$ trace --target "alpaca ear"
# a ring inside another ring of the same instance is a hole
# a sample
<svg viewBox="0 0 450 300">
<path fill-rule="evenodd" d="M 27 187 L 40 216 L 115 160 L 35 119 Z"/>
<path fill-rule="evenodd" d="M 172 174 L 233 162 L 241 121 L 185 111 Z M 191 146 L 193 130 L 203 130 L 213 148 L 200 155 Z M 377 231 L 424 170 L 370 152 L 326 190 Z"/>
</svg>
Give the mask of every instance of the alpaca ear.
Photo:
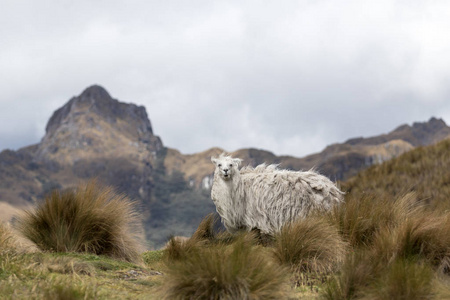
<svg viewBox="0 0 450 300">
<path fill-rule="evenodd" d="M 233 158 L 233 162 L 238 166 L 240 166 L 240 165 L 242 161 L 243 160 L 239 158 L 235 158 L 234 160 Z"/>
<path fill-rule="evenodd" d="M 217 158 L 213 157 L 211 157 L 211 160 L 213 164 L 216 164 L 217 160 Z"/>
</svg>

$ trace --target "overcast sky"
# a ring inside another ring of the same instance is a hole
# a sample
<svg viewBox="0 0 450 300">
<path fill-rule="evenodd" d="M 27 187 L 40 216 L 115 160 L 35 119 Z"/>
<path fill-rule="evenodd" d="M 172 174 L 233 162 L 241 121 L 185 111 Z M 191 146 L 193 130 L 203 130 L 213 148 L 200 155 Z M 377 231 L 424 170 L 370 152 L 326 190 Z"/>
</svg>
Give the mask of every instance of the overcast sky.
<svg viewBox="0 0 450 300">
<path fill-rule="evenodd" d="M 155 133 L 160 136 L 166 146 L 179 149 L 183 153 L 194 153 L 218 146 L 230 151 L 246 147 L 266 149 L 275 153 L 301 156 L 320 151 L 327 145 L 359 136 L 371 136 L 389 132 L 400 124 L 426 121 L 433 116 L 444 119 L 450 125 L 450 1 L 386 1 L 338 1 L 334 0 L 282 1 L 99 1 L 42 1 L 0 0 L 0 149 L 15 149 L 38 142 L 44 135 L 46 123 L 54 111 L 92 84 L 103 85 L 115 99 L 145 106 Z"/>
</svg>

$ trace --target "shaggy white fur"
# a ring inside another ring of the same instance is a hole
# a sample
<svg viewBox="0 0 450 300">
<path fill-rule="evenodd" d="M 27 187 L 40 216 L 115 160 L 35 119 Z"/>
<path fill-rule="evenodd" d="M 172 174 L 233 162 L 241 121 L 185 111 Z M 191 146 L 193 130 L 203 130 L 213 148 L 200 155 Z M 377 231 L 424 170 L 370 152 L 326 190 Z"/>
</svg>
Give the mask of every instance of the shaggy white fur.
<svg viewBox="0 0 450 300">
<path fill-rule="evenodd" d="M 245 167 L 238 170 L 241 160 L 223 154 L 216 158 L 210 158 L 216 167 L 214 175 L 211 197 L 222 220 L 227 230 L 233 233 L 242 228 L 248 231 L 258 228 L 262 233 L 273 234 L 281 229 L 284 224 L 306 216 L 314 210 L 329 210 L 336 204 L 342 202 L 342 192 L 326 177 L 314 171 L 298 172 L 278 169 L 278 165 L 269 165 L 263 164 L 256 167 Z"/>
</svg>

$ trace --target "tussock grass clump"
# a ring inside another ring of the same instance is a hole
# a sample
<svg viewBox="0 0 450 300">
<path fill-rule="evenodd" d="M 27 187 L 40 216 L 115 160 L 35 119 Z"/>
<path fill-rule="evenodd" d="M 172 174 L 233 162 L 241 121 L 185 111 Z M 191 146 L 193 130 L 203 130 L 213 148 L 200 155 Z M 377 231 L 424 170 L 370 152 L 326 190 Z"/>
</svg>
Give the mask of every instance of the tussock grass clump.
<svg viewBox="0 0 450 300">
<path fill-rule="evenodd" d="M 410 193 L 396 199 L 390 197 L 378 198 L 371 196 L 364 196 L 360 198 L 349 195 L 346 198 L 346 202 L 339 206 L 335 206 L 328 216 L 332 224 L 336 224 L 340 232 L 352 247 L 359 247 L 366 246 L 371 244 L 377 232 L 383 227 L 393 227 L 400 223 L 409 216 L 421 210 L 421 206 L 417 203 L 416 198 L 414 193 Z"/>
<path fill-rule="evenodd" d="M 214 228 L 219 219 L 212 213 L 206 216 L 200 223 L 193 235 L 189 239 L 185 240 L 178 237 L 171 237 L 164 248 L 163 258 L 167 261 L 180 260 L 185 258 L 198 247 L 206 247 L 213 244 L 223 243 L 228 244 L 236 239 L 229 234 L 224 232 L 216 232 Z"/>
<path fill-rule="evenodd" d="M 260 246 L 253 246 L 241 236 L 236 242 L 231 245 L 218 244 L 207 247 L 195 247 L 189 255 L 180 260 L 167 263 L 167 275 L 162 293 L 165 299 L 286 299 L 290 291 L 287 281 L 288 272 L 283 268 L 272 261 L 267 253 L 254 248 Z"/>
<path fill-rule="evenodd" d="M 105 255 L 128 261 L 136 261 L 140 259 L 140 245 L 136 236 L 139 229 L 139 218 L 133 203 L 124 196 L 116 193 L 112 188 L 99 186 L 94 180 L 85 185 L 80 186 L 75 190 L 59 191 L 55 190 L 45 198 L 45 201 L 38 203 L 34 210 L 25 211 L 18 221 L 18 229 L 24 236 L 36 244 L 40 250 L 59 252 L 87 252 L 99 255 Z"/>
<path fill-rule="evenodd" d="M 450 249 L 450 213 L 430 210 L 424 205 L 415 203 L 415 198 L 413 194 L 409 194 L 395 201 L 384 201 L 376 203 L 385 207 L 377 210 L 374 206 L 373 217 L 369 216 L 363 204 L 359 218 L 349 216 L 348 220 L 353 222 L 352 226 L 344 227 L 344 236 L 350 237 L 349 241 L 353 241 L 353 252 L 349 253 L 342 267 L 331 280 L 327 283 L 323 293 L 325 299 L 428 299 L 433 297 L 436 291 L 435 282 L 435 271 L 449 273 Z M 354 228 L 355 224 L 360 224 L 358 228 Z M 355 210 L 351 203 L 351 210 Z"/>
<path fill-rule="evenodd" d="M 217 238 L 217 234 L 214 229 L 215 224 L 218 222 L 218 218 L 212 213 L 210 213 L 201 221 L 198 227 L 194 233 L 191 238 L 192 239 L 200 241 L 201 240 L 205 240 L 212 241 Z"/>
<path fill-rule="evenodd" d="M 335 227 L 331 225 L 322 218 L 316 217 L 309 217 L 311 218 L 301 219 L 291 224 L 285 226 L 275 238 L 274 251 L 274 255 L 279 263 L 290 266 L 294 271 L 327 273 L 333 271 L 344 258 L 346 250 L 346 244 L 342 239 Z"/>
<path fill-rule="evenodd" d="M 367 253 L 358 250 L 357 252 L 349 253 L 340 269 L 339 273 L 328 281 L 322 293 L 324 299 L 335 300 L 354 299 L 361 294 L 361 289 L 365 287 L 376 278 L 378 272 L 377 271 L 376 265 Z"/>
<path fill-rule="evenodd" d="M 450 214 L 441 215 L 437 212 L 423 212 L 420 214 L 412 215 L 397 226 L 393 228 L 386 228 L 378 233 L 374 241 L 373 247 L 374 255 L 387 261 L 391 261 L 395 259 L 406 259 L 423 260 L 432 265 L 437 267 L 442 266 L 444 271 L 448 271 L 448 262 L 450 258 Z"/>
<path fill-rule="evenodd" d="M 243 235 L 251 239 L 258 244 L 256 232 L 252 232 L 251 236 L 247 234 L 247 230 L 236 234 L 232 234 L 227 231 L 223 230 L 217 230 L 218 224 L 220 220 L 217 214 L 211 213 L 206 216 L 200 223 L 198 227 L 194 233 L 191 238 L 191 242 L 202 242 L 208 244 L 222 244 L 227 245 L 231 244 L 237 240 L 239 236 Z"/>
<path fill-rule="evenodd" d="M 162 256 L 163 260 L 170 261 L 178 261 L 184 259 L 190 255 L 198 246 L 199 248 L 201 244 L 205 245 L 199 241 L 194 239 L 184 240 L 177 239 L 176 237 L 172 237 L 167 243 Z"/>
<path fill-rule="evenodd" d="M 342 268 L 338 274 L 328 281 L 322 293 L 323 298 L 331 300 L 346 299 L 378 299 L 382 300 L 387 299 L 431 299 L 434 293 L 434 275 L 432 269 L 429 265 L 420 263 L 414 260 L 401 259 L 397 259 L 390 262 L 384 262 L 373 257 L 370 251 L 362 251 L 349 254 Z"/>
<path fill-rule="evenodd" d="M 386 299 L 409 299 L 407 300 L 431 299 L 435 295 L 433 284 L 433 271 L 428 265 L 416 263 L 410 260 L 397 260 L 388 266 L 387 270 L 365 291 L 363 299 L 383 300 Z"/>
</svg>

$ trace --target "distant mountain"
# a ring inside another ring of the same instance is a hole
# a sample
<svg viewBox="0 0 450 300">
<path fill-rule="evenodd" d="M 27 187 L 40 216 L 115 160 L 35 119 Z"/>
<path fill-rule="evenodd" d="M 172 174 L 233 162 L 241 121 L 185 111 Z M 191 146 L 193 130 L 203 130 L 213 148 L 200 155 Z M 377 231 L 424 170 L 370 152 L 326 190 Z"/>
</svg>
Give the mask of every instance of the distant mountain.
<svg viewBox="0 0 450 300">
<path fill-rule="evenodd" d="M 327 147 L 321 152 L 301 158 L 289 156 L 277 156 L 270 152 L 253 148 L 234 151 L 231 154 L 244 160 L 243 164 L 256 165 L 264 162 L 280 164 L 282 168 L 297 170 L 307 170 L 313 168 L 332 179 L 341 181 L 355 175 L 360 171 L 372 165 L 381 163 L 391 159 L 418 146 L 429 145 L 450 137 L 450 127 L 441 119 L 431 118 L 428 122 L 420 123 L 415 123 L 411 126 L 407 125 L 402 125 L 390 133 L 368 138 L 357 138 L 351 139 L 341 144 L 334 144 Z M 168 171 L 175 170 L 184 173 L 191 185 L 201 188 L 208 189 L 212 182 L 212 169 L 210 161 L 211 156 L 220 154 L 226 150 L 218 148 L 213 148 L 200 153 L 185 155 L 174 149 L 169 149 L 165 159 L 165 165 Z"/>
<path fill-rule="evenodd" d="M 190 235 L 203 217 L 215 209 L 210 197 L 213 168 L 209 157 L 222 153 L 224 149 L 212 148 L 200 153 L 185 155 L 174 149 L 165 147 L 159 137 L 154 135 L 151 124 L 144 107 L 121 102 L 112 98 L 104 88 L 94 85 L 86 89 L 78 96 L 72 98 L 52 115 L 46 127 L 46 132 L 40 143 L 14 151 L 8 150 L 0 152 L 0 207 L 4 208 L 0 217 L 7 220 L 18 207 L 31 205 L 55 188 L 62 189 L 72 187 L 90 178 L 96 177 L 101 182 L 115 187 L 139 203 L 147 238 L 155 248 L 162 245 L 169 235 Z M 450 128 L 441 120 L 433 118 L 427 122 L 401 126 L 388 134 L 370 138 L 359 138 L 329 146 L 321 152 L 302 158 L 287 156 L 277 156 L 268 151 L 255 149 L 240 149 L 231 154 L 244 159 L 244 164 L 279 163 L 281 167 L 297 170 L 315 168 L 335 180 L 345 179 L 370 166 L 393 158 L 420 145 L 429 145 L 450 136 Z"/>
</svg>

